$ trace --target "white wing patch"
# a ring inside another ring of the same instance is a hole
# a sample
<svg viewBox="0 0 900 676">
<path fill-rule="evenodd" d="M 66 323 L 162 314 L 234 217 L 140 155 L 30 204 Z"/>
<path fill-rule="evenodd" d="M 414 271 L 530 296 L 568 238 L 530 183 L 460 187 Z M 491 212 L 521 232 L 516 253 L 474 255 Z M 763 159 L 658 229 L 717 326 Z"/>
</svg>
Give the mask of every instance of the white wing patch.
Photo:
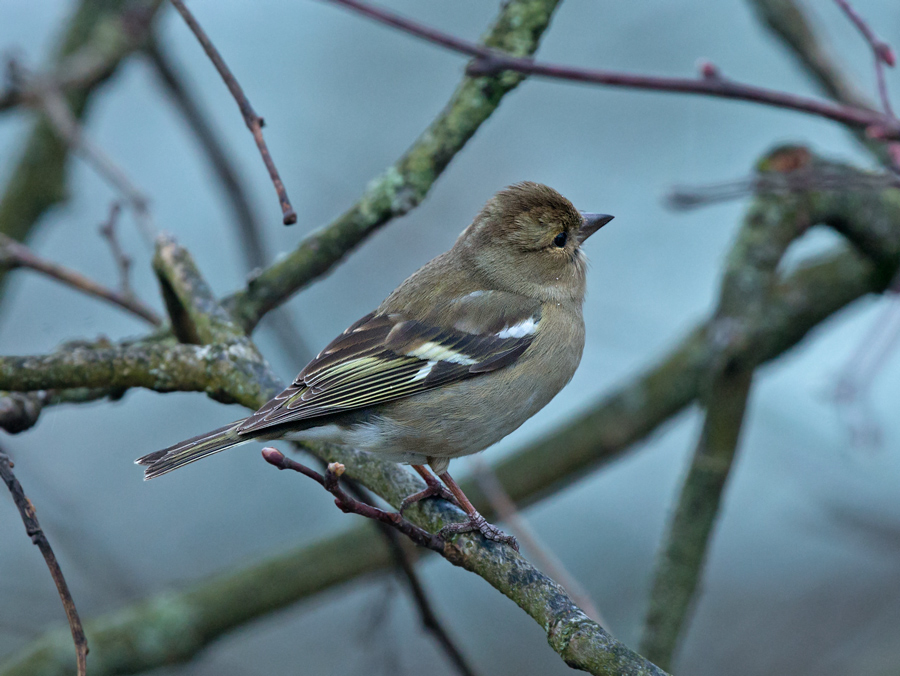
<svg viewBox="0 0 900 676">
<path fill-rule="evenodd" d="M 433 368 L 437 362 L 435 361 L 428 361 L 424 366 L 420 368 L 412 378 L 412 382 L 413 382 L 425 379 L 430 373 Z"/>
<path fill-rule="evenodd" d="M 537 324 L 534 317 L 530 317 L 511 326 L 505 327 L 495 335 L 499 338 L 503 339 L 510 338 L 522 338 L 535 333 L 537 329 Z"/>
<path fill-rule="evenodd" d="M 415 349 L 405 354 L 412 356 L 431 361 L 442 361 L 469 366 L 478 363 L 477 360 L 473 359 L 462 353 L 451 349 L 439 343 L 428 341 Z"/>
</svg>

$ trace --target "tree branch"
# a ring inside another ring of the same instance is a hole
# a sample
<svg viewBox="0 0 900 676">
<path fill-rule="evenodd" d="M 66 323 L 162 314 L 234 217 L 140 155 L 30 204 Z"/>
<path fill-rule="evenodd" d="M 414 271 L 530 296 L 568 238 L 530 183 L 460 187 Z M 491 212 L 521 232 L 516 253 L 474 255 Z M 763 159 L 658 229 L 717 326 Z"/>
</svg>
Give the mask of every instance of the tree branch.
<svg viewBox="0 0 900 676">
<path fill-rule="evenodd" d="M 895 57 L 892 48 L 877 36 L 868 24 L 853 8 L 846 0 L 835 0 L 836 3 L 854 24 L 863 36 L 873 52 L 878 92 L 882 103 L 882 107 L 886 115 L 894 117 L 887 88 L 884 70 L 885 65 L 891 67 L 895 66 Z"/>
<path fill-rule="evenodd" d="M 54 58 L 57 69 L 77 54 L 98 53 L 107 64 L 98 77 L 89 79 L 83 86 L 74 86 L 65 96 L 73 115 L 80 120 L 87 114 L 89 100 L 101 84 L 114 73 L 123 60 L 142 44 L 161 4 L 161 0 L 82 0 L 65 30 Z M 45 118 L 40 117 L 33 127 L 0 201 L 0 232 L 19 241 L 25 241 L 34 225 L 44 212 L 67 197 L 65 169 L 69 148 L 56 134 Z"/>
<path fill-rule="evenodd" d="M 161 325 L 161 319 L 157 313 L 132 295 L 110 289 L 71 269 L 40 257 L 25 246 L 0 233 L 0 269 L 7 270 L 18 268 L 29 268 L 86 294 L 109 302 L 143 319 L 152 325 L 157 326 Z"/>
<path fill-rule="evenodd" d="M 290 202 L 285 188 L 263 137 L 262 130 L 264 122 L 254 111 L 242 88 L 205 32 L 181 0 L 170 0 L 196 37 L 225 83 L 236 102 L 246 124 L 253 136 L 276 191 L 283 214 L 283 225 L 291 225 L 297 222 L 297 216 Z"/>
<path fill-rule="evenodd" d="M 391 220 L 405 214 L 421 203 L 434 183 L 455 156 L 496 109 L 504 96 L 523 80 L 524 76 L 513 73 L 506 73 L 498 77 L 465 77 L 441 113 L 401 158 L 371 182 L 358 202 L 330 225 L 306 238 L 297 249 L 253 278 L 244 289 L 227 300 L 226 306 L 249 332 L 265 313 L 281 304 L 313 280 L 326 274 L 355 247 Z M 525 57 L 534 52 L 559 0 L 512 0 L 506 3 L 482 43 L 489 47 Z"/>
<path fill-rule="evenodd" d="M 808 18 L 802 6 L 794 0 L 747 0 L 760 20 L 785 47 L 823 93 L 841 103 L 854 107 L 875 110 L 875 105 L 858 90 L 853 81 L 831 57 L 829 48 L 815 29 L 813 22 Z M 867 135 L 864 129 L 851 129 L 856 139 L 884 164 L 890 166 L 892 159 L 884 143 L 873 139 Z"/>
<path fill-rule="evenodd" d="M 852 126 L 865 128 L 875 126 L 885 131 L 885 137 L 900 138 L 900 121 L 872 110 L 822 101 L 724 79 L 712 69 L 698 79 L 650 76 L 597 69 L 588 69 L 536 62 L 532 59 L 512 56 L 457 38 L 357 0 L 326 0 L 332 3 L 347 7 L 372 19 L 451 50 L 475 58 L 466 71 L 471 75 L 490 75 L 510 71 L 537 76 L 585 83 L 664 92 L 696 94 L 747 101 L 811 114 Z"/>
<path fill-rule="evenodd" d="M 84 631 L 75 605 L 59 564 L 49 542 L 39 524 L 33 505 L 26 496 L 20 483 L 13 472 L 13 464 L 7 454 L 0 449 L 0 477 L 6 485 L 17 507 L 28 535 L 41 552 L 55 584 L 67 617 L 76 654 L 76 666 L 78 676 L 86 676 L 86 661 L 88 646 Z"/>
<path fill-rule="evenodd" d="M 455 535 L 441 544 L 433 540 L 420 542 L 438 553 L 450 562 L 480 576 L 524 610 L 546 631 L 551 647 L 573 668 L 604 675 L 663 675 L 662 671 L 617 641 L 580 610 L 557 583 L 545 576 L 509 546 L 485 540 L 479 535 Z M 405 497 L 422 489 L 422 482 L 396 464 L 357 450 L 309 444 L 303 446 L 326 463 L 344 466 L 348 475 L 397 508 Z M 464 515 L 460 509 L 443 501 L 421 501 L 405 512 L 411 522 L 432 538 L 443 526 L 461 519 Z M 338 498 L 338 506 L 344 510 L 342 498 Z M 387 518 L 394 519 L 396 515 L 388 513 Z M 375 517 L 384 520 L 380 514 Z"/>
<path fill-rule="evenodd" d="M 23 392 L 76 388 L 123 389 L 140 387 L 160 392 L 185 391 L 204 392 L 215 400 L 225 403 L 238 403 L 254 409 L 264 400 L 277 393 L 278 385 L 269 379 L 267 366 L 252 353 L 230 345 L 186 345 L 167 342 L 114 345 L 107 342 L 71 344 L 52 354 L 36 356 L 14 356 L 0 357 L 0 390 Z"/>
<path fill-rule="evenodd" d="M 131 673 L 189 659 L 215 638 L 246 623 L 360 575 L 388 568 L 392 562 L 378 535 L 365 523 L 339 535 L 202 583 L 178 593 L 168 593 L 88 623 L 94 674 Z M 695 400 L 712 362 L 707 323 L 701 323 L 662 361 L 603 399 L 589 411 L 550 436 L 507 457 L 494 469 L 507 492 L 518 503 L 532 502 L 558 490 L 599 466 L 616 458 Z M 893 276 L 890 260 L 875 263 L 854 250 L 842 249 L 810 260 L 777 285 L 762 317 L 747 329 L 748 339 L 732 357 L 744 370 L 774 359 L 799 343 L 816 325 L 863 295 L 884 291 Z M 805 195 L 811 223 L 846 221 L 864 227 L 869 217 L 900 239 L 900 204 L 893 189 L 878 193 L 850 191 L 841 193 L 813 192 Z M 57 632 L 31 644 L 0 668 L 0 676 L 42 676 L 58 665 L 64 665 L 63 637 Z M 462 487 L 487 519 L 494 515 L 472 483 Z M 400 493 L 417 490 L 422 486 L 409 475 L 402 480 L 413 484 L 394 487 Z M 151 634 L 156 637 L 150 644 L 139 637 Z M 433 509 L 451 509 L 440 502 Z"/>
<path fill-rule="evenodd" d="M 125 391 L 108 388 L 77 388 L 58 391 L 54 390 L 41 390 L 30 392 L 0 392 L 0 428 L 10 434 L 17 434 L 31 428 L 37 421 L 43 409 L 48 406 L 70 403 L 86 403 L 109 397 L 111 399 L 120 398 Z"/>
<path fill-rule="evenodd" d="M 747 215 L 730 254 L 721 287 L 719 303 L 705 337 L 711 343 L 712 362 L 705 378 L 707 385 L 701 397 L 706 413 L 704 424 L 657 566 L 641 649 L 664 668 L 671 668 L 680 633 L 688 616 L 691 601 L 697 588 L 727 479 L 736 453 L 754 369 L 741 366 L 731 357 L 748 338 L 746 327 L 759 323 L 776 283 L 776 269 L 787 247 L 809 227 L 803 194 L 778 198 L 761 197 L 756 200 Z M 805 148 L 776 150 L 763 164 L 783 164 L 781 156 L 802 154 L 801 161 L 785 163 L 795 171 L 803 171 L 803 162 L 811 159 Z"/>
</svg>

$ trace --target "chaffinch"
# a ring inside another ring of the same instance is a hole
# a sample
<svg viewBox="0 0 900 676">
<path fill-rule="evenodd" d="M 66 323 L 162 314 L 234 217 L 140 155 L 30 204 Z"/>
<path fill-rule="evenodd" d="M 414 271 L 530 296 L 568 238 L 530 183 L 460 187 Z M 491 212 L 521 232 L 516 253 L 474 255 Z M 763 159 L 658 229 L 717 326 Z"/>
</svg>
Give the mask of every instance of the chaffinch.
<svg viewBox="0 0 900 676">
<path fill-rule="evenodd" d="M 587 260 L 581 248 L 587 238 L 612 219 L 610 215 L 581 213 L 563 195 L 544 185 L 524 181 L 495 194 L 447 252 L 438 256 L 407 278 L 378 308 L 346 329 L 304 368 L 290 386 L 248 417 L 136 460 L 145 467 L 145 479 L 153 478 L 215 453 L 252 440 L 284 439 L 340 443 L 410 465 L 425 479 L 426 489 L 404 500 L 401 508 L 434 494 L 453 500 L 469 515 L 467 521 L 445 527 L 445 533 L 479 530 L 485 537 L 515 545 L 515 540 L 490 524 L 476 510 L 447 471 L 450 459 L 482 451 L 513 431 L 547 404 L 571 379 L 581 359 L 584 343 L 583 305 Z M 428 464 L 444 485 L 425 468 Z"/>
</svg>

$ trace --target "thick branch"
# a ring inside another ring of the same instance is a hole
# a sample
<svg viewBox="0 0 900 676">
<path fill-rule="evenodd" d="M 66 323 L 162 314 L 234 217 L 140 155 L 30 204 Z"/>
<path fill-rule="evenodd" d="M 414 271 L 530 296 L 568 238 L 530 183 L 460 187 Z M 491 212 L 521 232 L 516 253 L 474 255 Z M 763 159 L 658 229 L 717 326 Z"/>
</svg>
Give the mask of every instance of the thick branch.
<svg viewBox="0 0 900 676">
<path fill-rule="evenodd" d="M 456 535 L 443 544 L 441 555 L 452 563 L 480 576 L 524 610 L 545 630 L 551 647 L 573 668 L 608 676 L 663 674 L 659 669 L 621 644 L 575 606 L 562 587 L 536 569 L 516 551 L 506 545 L 484 540 L 481 535 Z M 316 445 L 310 447 L 311 452 L 324 461 L 344 466 L 348 475 L 397 508 L 405 497 L 422 489 L 422 483 L 398 465 L 357 450 Z M 421 501 L 404 512 L 411 521 L 429 533 L 437 533 L 444 525 L 461 520 L 464 515 L 461 510 L 443 501 Z"/>
<path fill-rule="evenodd" d="M 808 216 L 802 205 L 803 195 L 790 195 L 782 198 L 759 197 L 748 213 L 728 260 L 717 309 L 705 336 L 711 344 L 712 360 L 701 399 L 706 410 L 704 425 L 657 566 L 641 649 L 664 668 L 671 668 L 679 636 L 685 623 L 700 577 L 724 490 L 736 452 L 754 369 L 740 366 L 731 357 L 748 338 L 747 327 L 760 321 L 775 285 L 777 266 L 790 243 L 808 228 Z M 797 153 L 800 149 L 786 149 L 776 153 Z"/>
<path fill-rule="evenodd" d="M 164 234 L 157 238 L 153 266 L 159 280 L 173 326 L 173 331 L 180 341 L 197 344 L 229 343 L 239 339 L 246 339 L 243 332 L 221 306 L 197 268 L 189 252 L 178 244 L 170 235 Z"/>
<path fill-rule="evenodd" d="M 246 289 L 231 297 L 228 306 L 246 329 L 251 330 L 265 313 L 281 304 L 313 280 L 326 274 L 356 246 L 392 219 L 404 215 L 421 203 L 434 183 L 455 156 L 496 109 L 504 96 L 522 81 L 523 75 L 506 73 L 496 77 L 465 77 L 442 112 L 399 160 L 371 182 L 358 202 L 330 225 L 306 238 L 296 250 L 252 279 Z M 482 43 L 520 57 L 534 52 L 559 0 L 510 0 L 504 7 Z"/>
<path fill-rule="evenodd" d="M 204 392 L 214 399 L 227 403 L 239 403 L 253 409 L 277 391 L 278 383 L 271 380 L 266 366 L 254 353 L 232 345 L 211 345 L 203 346 L 163 343 L 116 345 L 101 342 L 71 345 L 49 355 L 0 357 L 0 390 L 26 392 L 52 389 L 83 388 L 123 389 L 141 387 L 161 392 L 182 391 Z"/>
</svg>

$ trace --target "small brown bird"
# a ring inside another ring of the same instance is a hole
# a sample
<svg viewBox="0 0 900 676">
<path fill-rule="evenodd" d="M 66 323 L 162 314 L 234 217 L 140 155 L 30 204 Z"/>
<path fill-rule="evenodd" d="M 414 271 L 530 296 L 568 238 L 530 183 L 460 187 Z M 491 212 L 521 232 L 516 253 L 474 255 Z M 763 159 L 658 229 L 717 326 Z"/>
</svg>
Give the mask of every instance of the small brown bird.
<svg viewBox="0 0 900 676">
<path fill-rule="evenodd" d="M 401 508 L 430 496 L 442 496 L 458 504 L 468 515 L 468 521 L 444 527 L 443 533 L 478 531 L 490 539 L 515 544 L 515 540 L 490 524 L 479 514 L 447 471 L 450 459 L 484 450 L 510 433 L 547 404 L 571 379 L 581 359 L 584 343 L 583 304 L 587 261 L 581 247 L 587 238 L 612 219 L 611 215 L 580 213 L 566 198 L 545 185 L 523 182 L 496 193 L 450 249 L 411 275 L 377 309 L 345 330 L 300 372 L 292 384 L 251 416 L 138 459 L 148 480 L 227 448 L 253 440 L 293 439 L 331 441 L 378 454 L 388 459 L 411 464 L 426 482 L 426 489 L 405 499 Z M 428 463 L 450 492 L 428 471 Z"/>
</svg>

